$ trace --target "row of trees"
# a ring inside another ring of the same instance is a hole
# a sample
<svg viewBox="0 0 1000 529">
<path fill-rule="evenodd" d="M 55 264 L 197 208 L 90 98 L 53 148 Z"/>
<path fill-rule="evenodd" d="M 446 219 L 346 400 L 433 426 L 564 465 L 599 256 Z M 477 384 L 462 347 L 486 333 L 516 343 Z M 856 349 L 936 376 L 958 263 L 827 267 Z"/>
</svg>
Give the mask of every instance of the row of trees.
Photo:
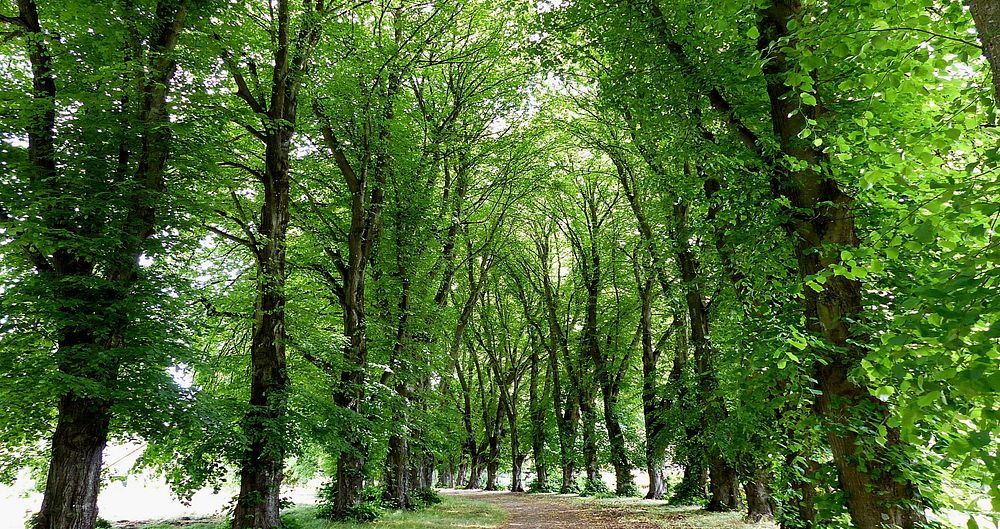
<svg viewBox="0 0 1000 529">
<path fill-rule="evenodd" d="M 785 527 L 916 527 L 933 514 L 989 496 L 1000 511 L 997 253 L 996 107 L 983 80 L 999 42 L 1000 12 L 992 2 L 770 2 L 407 2 L 136 0 L 91 3 L 18 1 L 0 5 L 6 101 L 0 121 L 0 339 L 2 476 L 31 465 L 45 481 L 45 497 L 32 527 L 92 529 L 96 521 L 104 449 L 111 440 L 139 438 L 149 443 L 142 463 L 161 471 L 182 496 L 238 473 L 233 528 L 278 528 L 284 475 L 318 466 L 332 478 L 334 516 L 350 516 L 374 482 L 397 507 L 411 507 L 413 491 L 438 485 L 496 489 L 500 472 L 510 472 L 512 490 L 605 492 L 601 468 L 614 469 L 616 495 L 635 495 L 634 467 L 649 474 L 648 497 L 705 503 L 710 510 L 745 509 L 752 520 L 775 518 Z M 680 483 L 668 483 L 667 463 L 684 469 Z"/>
</svg>

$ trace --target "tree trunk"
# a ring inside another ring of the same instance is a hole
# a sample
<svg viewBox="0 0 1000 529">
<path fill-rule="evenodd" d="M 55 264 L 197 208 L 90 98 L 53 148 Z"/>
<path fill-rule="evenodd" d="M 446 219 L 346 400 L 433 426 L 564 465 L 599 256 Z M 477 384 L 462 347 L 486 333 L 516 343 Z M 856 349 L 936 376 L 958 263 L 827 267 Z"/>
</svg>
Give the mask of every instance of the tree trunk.
<svg viewBox="0 0 1000 529">
<path fill-rule="evenodd" d="M 682 480 L 675 489 L 670 501 L 676 504 L 691 504 L 707 497 L 708 470 L 703 460 L 699 457 L 690 457 L 685 465 Z"/>
<path fill-rule="evenodd" d="M 629 461 L 625 441 L 624 433 L 615 413 L 615 408 L 618 403 L 617 391 L 604 391 L 604 416 L 609 438 L 612 460 L 616 478 L 616 494 L 620 496 L 628 495 L 635 492 L 635 484 L 631 471 L 632 467 Z"/>
<path fill-rule="evenodd" d="M 708 510 L 712 511 L 733 510 L 739 508 L 739 496 L 736 472 L 722 456 L 719 449 L 712 440 L 704 439 L 707 432 L 726 417 L 727 413 L 724 404 L 716 393 L 718 381 L 713 364 L 714 351 L 710 341 L 710 320 L 701 289 L 698 283 L 700 265 L 688 243 L 689 238 L 687 228 L 688 205 L 679 201 L 674 204 L 674 228 L 672 232 L 677 248 L 676 258 L 686 290 L 685 295 L 690 326 L 690 339 L 693 349 L 698 387 L 697 399 L 701 407 L 699 430 L 695 436 L 700 438 L 700 445 L 706 447 L 711 483 Z M 685 173 L 690 175 L 690 166 L 685 163 Z"/>
<path fill-rule="evenodd" d="M 439 466 L 438 475 L 438 488 L 454 488 L 456 484 L 455 467 L 454 460 L 450 457 Z"/>
<path fill-rule="evenodd" d="M 335 517 L 339 519 L 345 518 L 350 509 L 360 504 L 362 497 L 361 493 L 364 487 L 364 469 L 365 459 L 359 455 L 343 451 L 338 458 L 336 477 L 338 488 L 335 505 Z M 403 473 L 409 472 L 404 466 Z"/>
<path fill-rule="evenodd" d="M 786 499 L 787 507 L 781 510 L 780 527 L 784 529 L 795 528 L 803 526 L 810 527 L 814 526 L 817 521 L 816 500 L 817 492 L 813 477 L 820 467 L 819 463 L 811 459 L 806 459 L 806 468 L 802 470 L 803 476 L 794 476 L 790 485 L 795 493 Z M 797 458 L 802 454 L 791 452 L 785 456 L 786 465 L 790 468 L 795 464 Z"/>
<path fill-rule="evenodd" d="M 144 73 L 133 79 L 140 92 L 139 111 L 122 119 L 136 126 L 136 138 L 129 137 L 129 131 L 121 130 L 128 142 L 138 138 L 141 148 L 130 181 L 119 182 L 123 188 L 132 188 L 112 210 L 124 205 L 124 225 L 120 227 L 118 244 L 101 241 L 107 251 L 114 252 L 111 266 L 98 266 L 64 243 L 86 244 L 92 222 L 81 232 L 56 205 L 42 220 L 57 232 L 64 232 L 55 242 L 49 256 L 36 249 L 37 240 L 21 245 L 41 277 L 57 282 L 51 291 L 62 310 L 90 312 L 94 290 L 86 286 L 94 276 L 114 285 L 110 293 L 100 292 L 96 301 L 101 304 L 88 317 L 107 327 L 97 332 L 59 324 L 57 357 L 60 374 L 74 378 L 91 391 L 122 389 L 113 387 L 123 363 L 118 349 L 125 346 L 124 332 L 133 317 L 119 307 L 137 282 L 137 262 L 149 237 L 155 232 L 158 195 L 165 187 L 164 174 L 172 139 L 166 102 L 176 67 L 173 55 L 187 15 L 188 3 L 184 1 L 157 3 L 151 26 L 155 30 L 140 43 L 137 31 L 130 46 L 148 46 L 140 53 L 156 59 L 140 66 Z M 91 529 L 96 525 L 103 455 L 110 431 L 112 401 L 67 388 L 59 400 L 44 494 L 40 510 L 27 525 L 34 529 Z M 17 0 L 18 17 L 5 17 L 4 22 L 21 26 L 8 34 L 7 41 L 23 36 L 32 77 L 30 124 L 26 127 L 29 168 L 26 176 L 38 197 L 59 192 L 62 164 L 57 160 L 56 125 L 58 95 L 53 58 L 47 46 L 58 35 L 44 32 L 35 0 Z M 119 159 L 124 177 L 131 168 L 127 156 Z M 74 314 L 67 319 L 78 322 L 80 315 Z M 120 102 L 126 108 L 127 95 Z"/>
<path fill-rule="evenodd" d="M 990 64 L 995 92 L 995 105 L 1000 106 L 1000 4 L 995 0 L 970 0 L 969 7 L 983 45 L 983 52 Z"/>
<path fill-rule="evenodd" d="M 758 523 L 764 521 L 769 522 L 773 522 L 775 518 L 775 506 L 771 498 L 768 486 L 768 477 L 760 472 L 755 478 L 744 482 L 743 488 L 745 493 L 747 504 L 747 518 L 750 523 Z"/>
<path fill-rule="evenodd" d="M 658 500 L 663 499 L 666 493 L 666 478 L 663 459 L 657 459 L 655 455 L 647 454 L 647 472 L 649 479 L 649 487 L 647 493 L 644 498 L 649 499 Z"/>
<path fill-rule="evenodd" d="M 712 453 L 709 457 L 710 497 L 706 510 L 712 512 L 732 511 L 740 509 L 742 505 L 740 498 L 737 471 L 725 459 L 718 455 Z"/>
<path fill-rule="evenodd" d="M 110 403 L 100 400 L 76 397 L 70 394 L 60 398 L 58 423 L 52 439 L 52 453 L 46 483 L 45 493 L 40 511 L 31 521 L 31 529 L 93 529 L 98 517 L 97 501 L 100 484 L 103 451 L 107 444 L 110 419 Z"/>
<path fill-rule="evenodd" d="M 593 399 L 587 398 L 583 400 L 587 403 L 581 405 L 582 414 L 582 432 L 584 468 L 586 475 L 586 479 L 588 483 L 595 483 L 601 479 L 598 466 L 598 449 L 596 428 L 597 416 Z"/>
<path fill-rule="evenodd" d="M 240 471 L 240 490 L 233 516 L 233 529 L 249 529 L 281 527 L 279 503 L 286 443 L 285 413 L 288 385 L 285 351 L 285 242 L 289 216 L 289 153 L 292 131 L 289 126 L 282 125 L 268 138 L 265 147 L 264 202 L 259 229 L 264 246 L 256 251 L 258 300 L 255 305 L 253 333 L 250 346 L 251 370 L 250 406 L 244 419 L 243 430 L 250 442 L 243 455 Z"/>
<path fill-rule="evenodd" d="M 484 490 L 490 491 L 494 491 L 498 490 L 497 480 L 499 468 L 499 459 L 492 459 L 487 464 L 487 484 Z"/>
<path fill-rule="evenodd" d="M 465 488 L 469 490 L 480 489 L 481 488 L 481 479 L 482 471 L 480 465 L 480 461 L 478 456 L 473 456 L 468 467 L 469 471 L 468 482 Z"/>
<path fill-rule="evenodd" d="M 856 428 L 859 423 L 872 431 L 884 423 L 890 412 L 887 404 L 870 396 L 869 388 L 848 377 L 865 355 L 868 337 L 859 335 L 852 323 L 862 319 L 862 286 L 860 282 L 833 274 L 819 292 L 811 288 L 803 288 L 806 329 L 835 347 L 835 352 L 815 351 L 823 359 L 814 366 L 818 388 L 822 393 L 816 401 L 816 412 L 822 418 L 841 487 L 847 495 L 847 508 L 857 529 L 875 529 L 887 526 L 914 527 L 923 520 L 922 501 L 913 482 L 901 462 L 907 460 L 907 447 L 899 438 L 898 428 L 888 428 L 884 445 L 858 435 Z M 858 247 L 852 197 L 842 190 L 835 179 L 820 171 L 828 162 L 825 153 L 800 137 L 808 119 L 816 119 L 821 112 L 821 101 L 814 105 L 807 104 L 784 84 L 785 76 L 795 68 L 783 50 L 795 45 L 795 36 L 788 26 L 791 21 L 801 24 L 802 5 L 794 0 L 777 0 L 768 8 L 763 10 L 759 22 L 759 48 L 768 55 L 764 70 L 771 107 L 771 121 L 783 154 L 803 163 L 804 167 L 796 170 L 775 166 L 778 192 L 788 199 L 794 211 L 813 211 L 809 216 L 792 215 L 788 228 L 795 241 L 799 275 L 803 278 L 812 276 L 840 263 L 841 249 Z"/>
<path fill-rule="evenodd" d="M 537 341 L 532 333 L 531 346 L 529 390 L 529 402 L 531 422 L 531 445 L 533 466 L 536 475 L 532 490 L 541 491 L 548 491 L 548 470 L 544 456 L 546 429 L 545 401 L 549 393 L 550 383 L 546 381 L 544 396 L 540 396 L 538 390 L 538 383 L 541 375 L 542 367 Z"/>
<path fill-rule="evenodd" d="M 572 459 L 564 462 L 562 468 L 562 478 L 559 493 L 562 494 L 569 494 L 575 491 L 577 486 L 576 483 L 576 474 L 575 461 Z"/>
<path fill-rule="evenodd" d="M 523 481 L 523 464 L 526 458 L 524 455 L 519 455 L 512 458 L 512 475 L 511 492 L 516 492 L 521 493 L 525 492 Z"/>
<path fill-rule="evenodd" d="M 385 490 L 385 499 L 397 508 L 406 509 L 411 508 L 409 493 L 410 489 L 409 462 L 409 447 L 405 438 L 398 433 L 390 435 L 386 463 Z"/>
</svg>

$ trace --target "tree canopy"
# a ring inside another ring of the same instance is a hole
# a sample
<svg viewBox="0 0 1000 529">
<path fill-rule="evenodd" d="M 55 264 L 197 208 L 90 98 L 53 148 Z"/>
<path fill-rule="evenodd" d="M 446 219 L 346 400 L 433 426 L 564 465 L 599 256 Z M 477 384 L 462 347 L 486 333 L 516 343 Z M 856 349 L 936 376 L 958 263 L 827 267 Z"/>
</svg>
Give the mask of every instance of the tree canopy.
<svg viewBox="0 0 1000 529">
<path fill-rule="evenodd" d="M 164 475 L 180 498 L 230 480 L 238 487 L 231 516 L 233 529 L 281 528 L 281 486 L 305 475 L 324 474 L 324 516 L 364 519 L 377 503 L 416 509 L 436 486 L 639 496 L 638 474 L 647 497 L 776 520 L 783 528 L 948 526 L 962 512 L 971 526 L 1000 514 L 1000 247 L 1000 141 L 1000 6 L 993 0 L 775 0 L 743 1 L 307 0 L 0 0 L 0 477 L 9 482 L 29 468 L 45 489 L 32 529 L 93 529 L 107 444 L 139 439 L 147 446 L 139 464 Z"/>
</svg>

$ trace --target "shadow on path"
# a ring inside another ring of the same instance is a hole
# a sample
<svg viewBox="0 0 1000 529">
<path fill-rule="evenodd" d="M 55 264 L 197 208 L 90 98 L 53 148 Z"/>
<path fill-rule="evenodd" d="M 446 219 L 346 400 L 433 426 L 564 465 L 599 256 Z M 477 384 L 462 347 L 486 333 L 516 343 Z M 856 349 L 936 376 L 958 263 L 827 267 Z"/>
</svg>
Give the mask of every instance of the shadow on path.
<svg viewBox="0 0 1000 529">
<path fill-rule="evenodd" d="M 551 494 L 530 494 L 518 493 L 454 490 L 446 494 L 490 503 L 510 513 L 510 519 L 501 527 L 512 529 L 658 529 L 658 525 L 652 523 L 631 521 L 625 518 L 634 513 L 628 509 L 590 505 L 573 500 L 574 496 L 562 496 Z"/>
</svg>

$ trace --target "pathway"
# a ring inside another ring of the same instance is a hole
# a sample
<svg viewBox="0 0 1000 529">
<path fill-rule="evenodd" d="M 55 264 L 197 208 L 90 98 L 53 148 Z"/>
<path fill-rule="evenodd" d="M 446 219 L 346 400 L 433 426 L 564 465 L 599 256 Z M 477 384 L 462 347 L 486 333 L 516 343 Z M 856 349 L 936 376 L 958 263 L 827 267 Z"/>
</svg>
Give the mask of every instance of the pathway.
<svg viewBox="0 0 1000 529">
<path fill-rule="evenodd" d="M 505 492 L 462 491 L 449 491 L 449 494 L 493 504 L 510 513 L 510 518 L 501 528 L 509 529 L 660 529 L 659 525 L 647 522 L 638 522 L 627 518 L 636 513 L 630 509 L 590 505 L 575 500 L 569 497 L 546 494 L 516 494 Z"/>
</svg>

